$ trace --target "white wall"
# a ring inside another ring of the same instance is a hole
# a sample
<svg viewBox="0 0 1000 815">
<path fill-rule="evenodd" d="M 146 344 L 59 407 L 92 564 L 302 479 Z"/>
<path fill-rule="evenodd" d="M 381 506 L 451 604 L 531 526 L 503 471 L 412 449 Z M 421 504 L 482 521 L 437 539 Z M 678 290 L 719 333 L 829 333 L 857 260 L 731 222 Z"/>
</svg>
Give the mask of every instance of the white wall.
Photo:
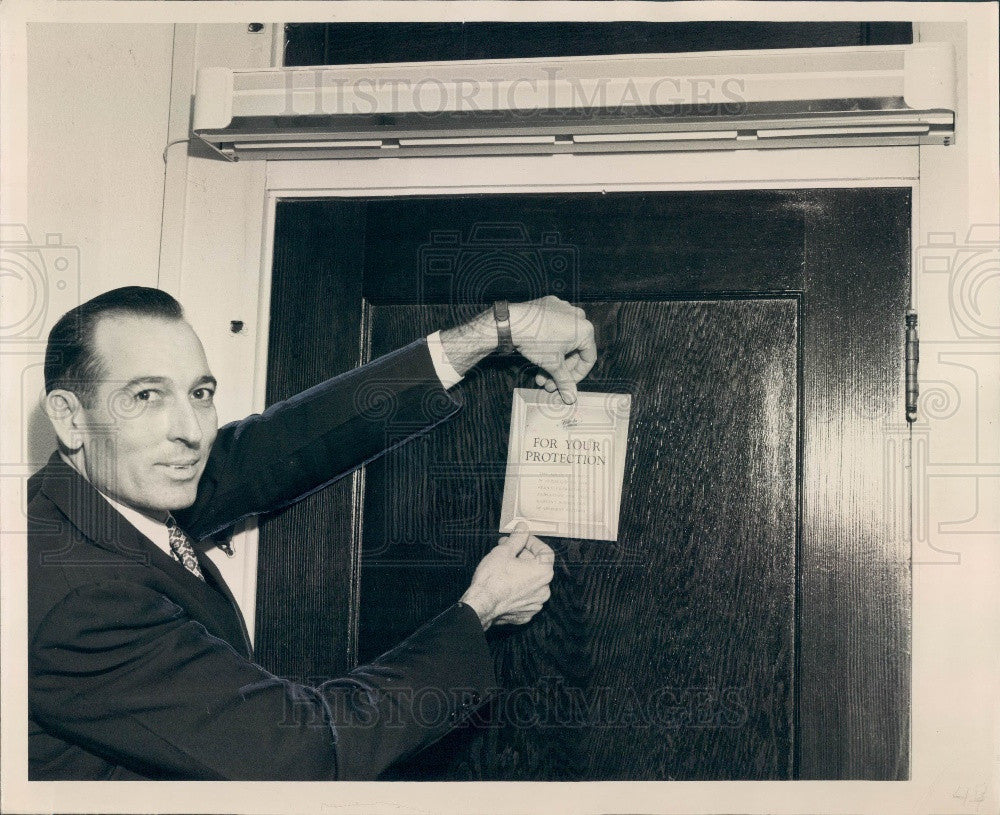
<svg viewBox="0 0 1000 815">
<path fill-rule="evenodd" d="M 997 193 L 998 147 L 996 8 L 992 22 L 922 22 L 915 31 L 920 42 L 947 41 L 955 43 L 957 91 L 956 143 L 949 147 L 922 147 L 920 193 L 915 203 L 914 260 L 914 298 L 920 321 L 920 410 L 912 431 L 913 604 L 912 683 L 913 778 L 924 792 L 915 811 L 999 811 L 997 685 L 998 606 L 995 579 L 1000 573 L 1000 421 L 1000 334 L 996 329 L 1000 315 L 1000 216 Z"/>
<path fill-rule="evenodd" d="M 64 311 L 106 290 L 123 285 L 159 286 L 177 296 L 205 345 L 209 362 L 221 384 L 219 400 L 221 422 L 242 416 L 253 409 L 255 334 L 259 231 L 244 237 L 247 210 L 263 207 L 263 166 L 236 166 L 204 156 L 177 141 L 187 138 L 194 79 L 197 66 L 264 67 L 271 63 L 273 27 L 252 34 L 245 25 L 30 23 L 27 27 L 27 181 L 25 226 L 33 244 L 53 244 L 33 257 L 48 279 L 47 310 L 32 327 L 36 340 L 18 346 L 26 356 L 19 381 L 19 398 L 5 403 L 5 419 L 22 427 L 19 451 L 5 450 L 4 462 L 21 461 L 26 471 L 38 470 L 55 448 L 55 437 L 42 410 L 44 338 Z M 252 633 L 256 543 L 251 535 L 233 558 L 212 552 L 246 614 Z M 26 305 L 40 293 L 19 280 L 16 292 Z M 232 335 L 228 322 L 239 318 L 248 324 L 244 334 Z M 58 275 L 53 264 L 62 257 L 68 262 L 65 272 Z M 6 228 L 3 239 L 12 237 L 24 230 Z M 245 280 L 247 265 L 254 270 L 254 280 Z"/>
<path fill-rule="evenodd" d="M 38 23 L 28 25 L 27 48 L 28 109 L 27 114 L 27 231 L 35 245 L 46 243 L 46 235 L 61 235 L 67 259 L 79 272 L 65 289 L 50 288 L 51 300 L 39 332 L 42 338 L 65 310 L 103 291 L 123 284 L 156 285 L 163 195 L 164 166 L 161 155 L 165 144 L 171 76 L 173 25 L 67 24 Z M 54 438 L 38 404 L 43 382 L 41 366 L 33 366 L 23 378 L 21 406 L 28 414 L 25 461 L 40 466 L 54 448 Z M 54 251 L 45 252 L 46 264 L 52 264 Z"/>
</svg>

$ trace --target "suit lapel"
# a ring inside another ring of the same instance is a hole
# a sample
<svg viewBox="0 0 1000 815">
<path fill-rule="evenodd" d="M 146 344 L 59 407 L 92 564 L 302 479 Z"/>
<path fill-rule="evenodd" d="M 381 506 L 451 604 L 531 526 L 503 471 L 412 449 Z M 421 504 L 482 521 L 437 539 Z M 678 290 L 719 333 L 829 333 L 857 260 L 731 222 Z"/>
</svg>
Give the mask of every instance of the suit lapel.
<svg viewBox="0 0 1000 815">
<path fill-rule="evenodd" d="M 231 608 L 232 616 L 238 624 L 238 628 L 233 631 L 234 637 L 226 637 L 231 643 L 234 639 L 241 642 L 248 658 L 252 655 L 252 646 L 242 613 L 236 600 L 218 568 L 205 552 L 195 548 L 201 570 L 206 579 L 226 600 Z"/>
<path fill-rule="evenodd" d="M 218 570 L 204 557 L 199 558 L 202 568 L 210 571 L 211 584 L 196 577 L 137 530 L 84 478 L 64 462 L 56 452 L 47 464 L 40 488 L 53 502 L 67 519 L 89 542 L 103 550 L 155 571 L 160 579 L 169 585 L 171 596 L 183 607 L 190 617 L 203 625 L 210 633 L 228 642 L 240 653 L 249 656 L 242 617 Z M 47 562 L 78 562 L 71 548 L 49 553 Z M 86 561 L 96 565 L 93 556 Z"/>
</svg>

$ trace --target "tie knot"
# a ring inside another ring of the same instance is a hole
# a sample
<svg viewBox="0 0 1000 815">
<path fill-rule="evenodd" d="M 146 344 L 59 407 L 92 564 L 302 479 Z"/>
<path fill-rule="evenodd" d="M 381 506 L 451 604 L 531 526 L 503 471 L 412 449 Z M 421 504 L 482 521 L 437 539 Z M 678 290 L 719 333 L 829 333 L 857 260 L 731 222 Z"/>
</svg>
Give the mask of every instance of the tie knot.
<svg viewBox="0 0 1000 815">
<path fill-rule="evenodd" d="M 180 563 L 190 572 L 198 578 L 204 580 L 193 546 L 189 538 L 176 523 L 173 518 L 168 516 L 167 525 L 169 532 L 168 540 L 172 555 L 176 561 Z"/>
</svg>

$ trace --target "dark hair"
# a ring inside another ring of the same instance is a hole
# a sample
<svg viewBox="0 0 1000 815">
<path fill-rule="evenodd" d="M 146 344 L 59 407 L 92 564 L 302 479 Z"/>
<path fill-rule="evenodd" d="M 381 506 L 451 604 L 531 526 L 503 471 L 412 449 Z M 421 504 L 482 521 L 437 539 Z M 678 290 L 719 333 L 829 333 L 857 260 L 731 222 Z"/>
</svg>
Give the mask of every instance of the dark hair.
<svg viewBox="0 0 1000 815">
<path fill-rule="evenodd" d="M 64 389 L 75 393 L 88 408 L 97 382 L 104 374 L 102 362 L 95 350 L 93 340 L 96 326 L 101 317 L 125 314 L 154 317 L 169 320 L 183 320 L 183 308 L 170 294 L 154 288 L 137 286 L 129 286 L 112 290 L 99 295 L 67 312 L 58 320 L 49 333 L 46 349 L 44 368 L 45 389 L 47 394 L 55 389 Z"/>
</svg>

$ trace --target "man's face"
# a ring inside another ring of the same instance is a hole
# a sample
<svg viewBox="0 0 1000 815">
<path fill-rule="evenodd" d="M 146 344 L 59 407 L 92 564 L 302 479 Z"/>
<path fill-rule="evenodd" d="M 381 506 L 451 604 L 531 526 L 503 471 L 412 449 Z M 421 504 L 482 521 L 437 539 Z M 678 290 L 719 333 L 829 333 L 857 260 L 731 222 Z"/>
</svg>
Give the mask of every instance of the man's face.
<svg viewBox="0 0 1000 815">
<path fill-rule="evenodd" d="M 106 375 L 98 384 L 89 408 L 82 408 L 82 462 L 88 478 L 95 487 L 117 501 L 155 516 L 190 506 L 195 500 L 198 484 L 217 433 L 217 417 L 213 399 L 216 385 L 199 340 L 187 322 L 132 315 L 102 317 L 96 325 L 94 343 Z"/>
</svg>

